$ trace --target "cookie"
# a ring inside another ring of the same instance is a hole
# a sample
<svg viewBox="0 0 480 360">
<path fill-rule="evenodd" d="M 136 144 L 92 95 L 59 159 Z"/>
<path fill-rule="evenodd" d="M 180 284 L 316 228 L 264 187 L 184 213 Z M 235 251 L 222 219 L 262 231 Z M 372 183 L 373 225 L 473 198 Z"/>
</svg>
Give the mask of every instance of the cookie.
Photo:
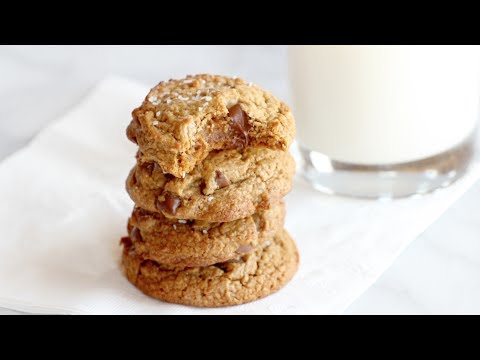
<svg viewBox="0 0 480 360">
<path fill-rule="evenodd" d="M 243 148 L 250 146 L 264 146 L 272 149 L 287 150 L 295 135 L 295 126 L 292 114 L 287 105 L 259 87 L 238 78 L 231 78 L 222 76 L 202 74 L 188 77 L 184 79 L 161 82 L 150 91 L 141 106 L 132 111 L 133 118 L 127 129 L 128 138 L 139 145 L 142 153 L 142 161 L 155 161 L 164 172 L 180 177 L 190 172 L 214 150 L 221 150 Z"/>
<path fill-rule="evenodd" d="M 168 219 L 160 213 L 152 213 L 136 207 L 129 221 L 129 235 L 136 253 L 143 258 L 174 266 L 190 267 L 199 266 L 206 266 L 232 259 L 254 250 L 258 245 L 271 238 L 283 227 L 285 216 L 285 207 L 283 202 L 270 209 L 258 212 L 249 217 L 226 223 L 212 223 L 196 220 L 184 220 Z"/>
<path fill-rule="evenodd" d="M 266 209 L 280 201 L 282 197 L 290 191 L 295 169 L 295 164 L 292 157 L 288 152 L 263 148 L 248 148 L 243 150 L 229 150 L 213 152 L 190 173 L 183 178 L 176 178 L 168 174 L 164 174 L 156 163 L 150 162 L 145 163 L 139 162 L 130 172 L 126 185 L 127 191 L 137 206 L 152 212 L 160 212 L 168 218 L 187 219 L 195 219 L 213 222 L 228 222 L 243 218 L 251 215 L 259 210 Z"/>
<path fill-rule="evenodd" d="M 295 244 L 289 235 L 285 230 L 281 230 L 276 236 L 263 247 L 258 248 L 252 252 L 237 259 L 205 267 L 198 267 L 171 269 L 151 260 L 146 260 L 137 254 L 127 242 L 124 246 L 122 261 L 128 280 L 147 295 L 167 302 L 204 307 L 216 307 L 242 304 L 262 298 L 271 294 L 283 287 L 293 276 L 297 270 L 299 258 Z"/>
</svg>

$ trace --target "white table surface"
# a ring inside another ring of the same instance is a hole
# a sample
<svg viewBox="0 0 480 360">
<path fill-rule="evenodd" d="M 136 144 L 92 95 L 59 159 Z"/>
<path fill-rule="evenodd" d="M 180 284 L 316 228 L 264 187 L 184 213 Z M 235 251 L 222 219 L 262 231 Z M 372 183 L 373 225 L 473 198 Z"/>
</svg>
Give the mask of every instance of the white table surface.
<svg viewBox="0 0 480 360">
<path fill-rule="evenodd" d="M 260 84 L 288 102 L 289 98 L 286 70 L 286 48 L 282 46 L 0 46 L 0 159 L 20 148 L 45 125 L 62 114 L 86 94 L 96 82 L 109 73 L 123 75 L 153 85 L 160 80 L 203 72 L 236 75 Z M 480 314 L 480 213 L 477 208 L 480 201 L 480 184 L 479 182 L 433 225 L 407 248 L 390 269 L 368 290 L 351 305 L 346 314 Z M 16 312 L 0 308 L 0 314 L 17 314 Z"/>
</svg>

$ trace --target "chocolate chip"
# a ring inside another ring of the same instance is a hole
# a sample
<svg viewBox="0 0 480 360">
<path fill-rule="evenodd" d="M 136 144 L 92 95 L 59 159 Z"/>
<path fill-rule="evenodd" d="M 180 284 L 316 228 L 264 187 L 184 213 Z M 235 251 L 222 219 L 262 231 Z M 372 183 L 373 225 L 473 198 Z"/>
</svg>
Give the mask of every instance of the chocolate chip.
<svg viewBox="0 0 480 360">
<path fill-rule="evenodd" d="M 249 144 L 248 131 L 249 129 L 248 116 L 241 108 L 240 104 L 237 104 L 228 109 L 228 114 L 231 119 L 231 125 L 236 134 L 235 138 L 232 140 L 240 147 L 245 147 Z"/>
<path fill-rule="evenodd" d="M 160 171 L 161 169 L 159 165 L 155 162 L 149 162 L 145 164 L 145 169 L 149 175 L 150 176 L 151 176 L 156 172 Z"/>
<path fill-rule="evenodd" d="M 132 246 L 132 242 L 130 238 L 128 237 L 122 237 L 120 241 L 120 245 L 122 245 L 127 248 L 128 248 Z"/>
<path fill-rule="evenodd" d="M 149 162 L 145 164 L 145 169 L 150 176 L 153 174 L 153 170 L 154 170 L 155 163 L 151 162 Z"/>
<path fill-rule="evenodd" d="M 139 242 L 143 241 L 143 239 L 139 229 L 136 227 L 134 227 L 131 232 L 130 236 L 133 241 L 135 242 Z"/>
<path fill-rule="evenodd" d="M 175 215 L 177 210 L 181 203 L 181 200 L 178 198 L 169 193 L 165 193 L 165 199 L 166 200 L 162 201 L 157 200 L 156 207 L 161 211 L 165 211 L 171 214 L 171 215 Z"/>
<path fill-rule="evenodd" d="M 136 174 L 136 168 L 134 172 L 133 170 L 131 181 L 132 186 L 136 186 L 138 182 Z"/>
<path fill-rule="evenodd" d="M 221 172 L 222 171 L 216 170 L 215 175 L 215 180 L 219 188 L 222 188 L 227 186 L 231 184 L 230 180 Z"/>
<path fill-rule="evenodd" d="M 206 185 L 205 180 L 202 179 L 199 186 L 200 192 L 203 194 L 206 187 Z"/>
<path fill-rule="evenodd" d="M 236 253 L 243 254 L 250 252 L 254 247 L 250 245 L 241 245 L 236 251 Z"/>
<path fill-rule="evenodd" d="M 138 144 L 137 138 L 137 134 L 141 126 L 140 121 L 139 123 L 138 119 L 133 119 L 127 128 L 126 133 L 128 139 L 136 144 Z"/>
</svg>

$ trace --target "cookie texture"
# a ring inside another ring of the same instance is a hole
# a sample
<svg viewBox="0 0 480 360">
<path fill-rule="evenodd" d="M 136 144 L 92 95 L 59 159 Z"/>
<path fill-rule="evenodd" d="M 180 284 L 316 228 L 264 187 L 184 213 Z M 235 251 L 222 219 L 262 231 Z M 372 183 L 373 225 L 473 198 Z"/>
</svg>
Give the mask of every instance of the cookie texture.
<svg viewBox="0 0 480 360">
<path fill-rule="evenodd" d="M 160 167 L 154 162 L 144 162 L 139 159 L 137 164 L 130 173 L 126 185 L 128 193 L 137 206 L 152 212 L 160 212 L 168 218 L 185 219 L 195 219 L 213 222 L 229 222 L 249 216 L 262 209 L 267 209 L 276 204 L 290 191 L 295 170 L 295 164 L 291 155 L 286 151 L 250 147 L 242 150 L 237 149 L 212 152 L 205 160 L 200 163 L 188 174 L 183 178 L 176 178 L 168 174 L 164 174 Z"/>
<path fill-rule="evenodd" d="M 216 307 L 242 304 L 262 298 L 273 293 L 285 285 L 293 276 L 297 270 L 299 258 L 295 244 L 289 235 L 285 230 L 281 230 L 272 240 L 248 254 L 234 260 L 205 267 L 175 268 L 170 268 L 151 260 L 146 260 L 136 253 L 129 242 L 124 242 L 124 248 L 122 260 L 126 275 L 129 281 L 146 294 L 161 300 L 174 303 L 204 307 Z"/>
<path fill-rule="evenodd" d="M 127 129 L 127 137 L 140 146 L 142 162 L 155 161 L 162 171 L 179 178 L 190 172 L 214 150 L 223 150 L 245 148 L 251 146 L 261 146 L 273 149 L 286 150 L 294 139 L 295 127 L 293 116 L 288 106 L 268 92 L 253 84 L 240 79 L 216 75 L 201 74 L 167 82 L 161 82 L 150 91 L 141 105 L 132 112 L 133 119 Z"/>
<path fill-rule="evenodd" d="M 196 220 L 186 220 L 168 219 L 160 213 L 152 213 L 137 207 L 135 208 L 129 221 L 128 229 L 132 249 L 143 258 L 172 266 L 185 267 L 206 266 L 232 259 L 250 252 L 266 241 L 271 239 L 283 226 L 285 217 L 285 206 L 282 202 L 268 210 L 264 210 L 245 218 L 230 222 L 222 223 L 212 223 Z"/>
</svg>

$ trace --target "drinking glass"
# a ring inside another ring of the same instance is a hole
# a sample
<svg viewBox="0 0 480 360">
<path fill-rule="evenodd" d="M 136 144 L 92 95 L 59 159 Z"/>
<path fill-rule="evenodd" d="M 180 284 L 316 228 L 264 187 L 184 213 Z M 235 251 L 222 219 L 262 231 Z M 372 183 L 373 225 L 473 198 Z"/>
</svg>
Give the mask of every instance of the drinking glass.
<svg viewBox="0 0 480 360">
<path fill-rule="evenodd" d="M 302 156 L 302 175 L 316 188 L 324 192 L 370 198 L 399 197 L 425 193 L 449 185 L 464 174 L 473 158 L 480 99 L 480 47 L 457 45 L 314 45 L 310 46 L 288 46 L 289 76 L 293 99 L 293 109 L 297 126 L 297 138 Z"/>
</svg>

